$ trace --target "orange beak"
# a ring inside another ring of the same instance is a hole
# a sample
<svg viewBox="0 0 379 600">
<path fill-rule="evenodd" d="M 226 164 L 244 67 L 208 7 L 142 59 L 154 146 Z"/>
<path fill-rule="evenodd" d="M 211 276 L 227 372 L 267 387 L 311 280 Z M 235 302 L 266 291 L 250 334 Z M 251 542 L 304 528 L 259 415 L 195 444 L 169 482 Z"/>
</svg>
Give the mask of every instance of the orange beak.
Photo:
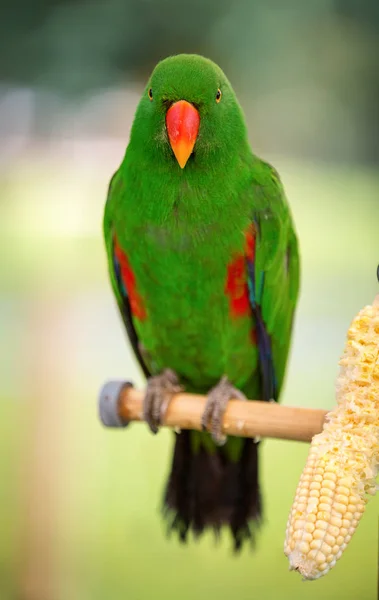
<svg viewBox="0 0 379 600">
<path fill-rule="evenodd" d="M 171 147 L 178 162 L 181 168 L 184 168 L 193 150 L 198 134 L 200 121 L 200 117 L 198 112 L 193 105 L 186 101 L 182 100 L 173 104 L 166 113 L 166 127 Z"/>
</svg>

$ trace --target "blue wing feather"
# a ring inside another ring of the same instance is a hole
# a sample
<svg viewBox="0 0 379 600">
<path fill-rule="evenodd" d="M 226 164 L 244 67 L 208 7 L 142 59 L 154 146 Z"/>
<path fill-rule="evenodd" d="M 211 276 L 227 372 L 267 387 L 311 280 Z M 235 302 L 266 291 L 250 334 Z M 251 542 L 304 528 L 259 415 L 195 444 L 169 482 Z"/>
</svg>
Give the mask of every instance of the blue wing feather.
<svg viewBox="0 0 379 600">
<path fill-rule="evenodd" d="M 262 314 L 261 305 L 264 291 L 265 277 L 265 273 L 263 270 L 256 274 L 255 261 L 248 258 L 246 260 L 247 266 L 249 297 L 250 303 L 256 324 L 258 351 L 262 382 L 262 395 L 264 400 L 278 399 L 278 392 L 274 366 L 271 339 L 266 327 Z M 255 231 L 259 231 L 258 226 Z"/>
</svg>

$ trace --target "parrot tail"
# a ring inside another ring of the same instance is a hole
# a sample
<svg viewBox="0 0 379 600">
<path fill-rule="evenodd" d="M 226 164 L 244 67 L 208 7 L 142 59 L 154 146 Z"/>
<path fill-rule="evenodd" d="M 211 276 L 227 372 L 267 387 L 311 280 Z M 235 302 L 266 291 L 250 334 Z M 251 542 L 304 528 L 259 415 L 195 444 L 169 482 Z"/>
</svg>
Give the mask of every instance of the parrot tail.
<svg viewBox="0 0 379 600">
<path fill-rule="evenodd" d="M 176 438 L 173 460 L 164 500 L 164 514 L 167 521 L 169 533 L 174 532 L 178 534 L 181 541 L 186 542 L 188 533 L 192 531 L 197 537 L 207 528 L 212 528 L 217 535 L 223 525 L 229 526 L 234 540 L 234 551 L 239 551 L 246 540 L 254 543 L 255 532 L 261 521 L 261 501 L 258 478 L 258 444 L 251 439 L 242 440 L 242 450 L 238 460 L 232 460 L 228 455 L 225 447 L 217 448 L 212 452 L 201 445 L 195 450 L 192 443 L 191 436 L 194 432 L 183 430 Z"/>
</svg>

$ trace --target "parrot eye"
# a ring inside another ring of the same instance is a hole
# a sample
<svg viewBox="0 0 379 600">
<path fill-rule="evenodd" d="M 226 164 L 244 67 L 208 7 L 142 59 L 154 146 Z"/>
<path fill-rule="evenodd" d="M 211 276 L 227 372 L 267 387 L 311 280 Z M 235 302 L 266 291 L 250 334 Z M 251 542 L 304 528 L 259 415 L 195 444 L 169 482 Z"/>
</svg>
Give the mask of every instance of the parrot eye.
<svg viewBox="0 0 379 600">
<path fill-rule="evenodd" d="M 220 102 L 222 97 L 222 93 L 220 89 L 218 89 L 216 95 L 216 102 L 218 103 Z"/>
<path fill-rule="evenodd" d="M 152 88 L 149 88 L 148 92 L 148 96 L 151 102 L 153 99 L 153 97 Z"/>
</svg>

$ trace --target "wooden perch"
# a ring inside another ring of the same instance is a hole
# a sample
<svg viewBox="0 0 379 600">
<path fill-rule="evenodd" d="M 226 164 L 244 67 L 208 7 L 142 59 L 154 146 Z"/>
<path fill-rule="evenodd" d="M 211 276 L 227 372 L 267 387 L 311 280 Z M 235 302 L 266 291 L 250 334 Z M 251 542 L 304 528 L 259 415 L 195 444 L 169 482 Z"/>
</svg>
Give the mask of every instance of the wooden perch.
<svg viewBox="0 0 379 600">
<path fill-rule="evenodd" d="M 273 402 L 233 400 L 229 403 L 223 419 L 223 431 L 228 435 L 247 437 L 266 437 L 299 441 L 310 442 L 314 435 L 321 432 L 327 411 L 318 409 L 284 406 Z M 111 427 L 124 427 L 132 421 L 142 421 L 142 405 L 144 394 L 125 382 L 109 382 L 102 388 L 99 399 L 99 407 L 100 417 L 104 425 Z M 161 425 L 173 428 L 201 430 L 201 418 L 206 402 L 206 396 L 182 393 L 175 396 L 169 404 L 164 421 Z"/>
</svg>

